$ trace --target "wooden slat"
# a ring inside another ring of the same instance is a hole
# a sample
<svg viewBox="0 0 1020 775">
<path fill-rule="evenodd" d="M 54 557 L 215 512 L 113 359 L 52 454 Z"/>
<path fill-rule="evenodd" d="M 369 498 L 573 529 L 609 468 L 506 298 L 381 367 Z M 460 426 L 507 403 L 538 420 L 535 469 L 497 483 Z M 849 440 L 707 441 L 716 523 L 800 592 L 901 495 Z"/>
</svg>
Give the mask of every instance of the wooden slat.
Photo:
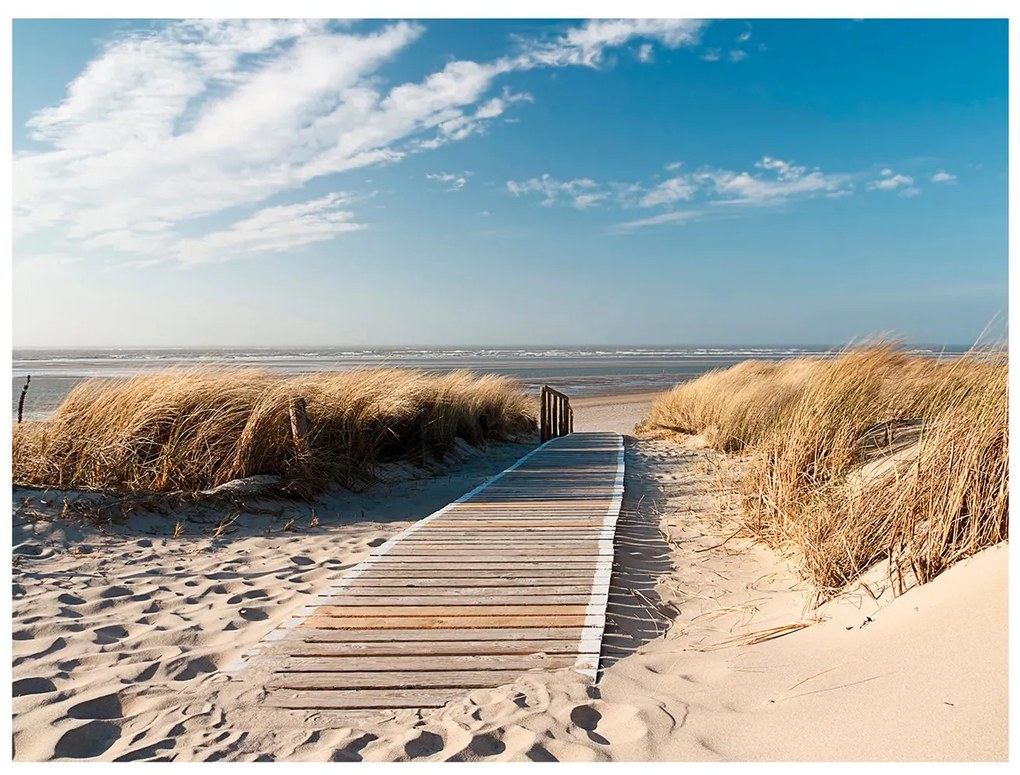
<svg viewBox="0 0 1020 775">
<path fill-rule="evenodd" d="M 564 615 L 548 616 L 531 615 L 527 616 L 458 616 L 376 617 L 351 616 L 347 617 L 313 616 L 307 618 L 300 626 L 324 629 L 383 629 L 388 630 L 411 629 L 441 629 L 452 628 L 465 629 L 488 628 L 569 627 L 582 627 L 586 617 L 582 614 L 573 616 Z"/>
<path fill-rule="evenodd" d="M 441 707 L 451 700 L 463 697 L 465 693 L 463 689 L 395 690 L 391 688 L 384 690 L 358 690 L 322 691 L 310 692 L 306 691 L 278 690 L 271 692 L 266 703 L 269 707 L 288 709 L 327 710 L 361 710 Z"/>
<path fill-rule="evenodd" d="M 286 673 L 309 672 L 420 672 L 474 670 L 505 670 L 558 669 L 572 666 L 577 658 L 576 653 L 550 655 L 538 653 L 513 655 L 398 655 L 394 656 L 338 655 L 295 656 L 284 661 L 279 670 Z"/>
<path fill-rule="evenodd" d="M 521 594 L 509 595 L 492 594 L 474 595 L 463 595 L 458 589 L 448 588 L 445 594 L 421 595 L 408 595 L 405 589 L 397 588 L 390 590 L 389 594 L 375 590 L 375 594 L 364 594 L 364 590 L 359 589 L 356 593 L 319 596 L 311 601 L 311 606 L 331 606 L 362 607 L 399 606 L 412 607 L 417 610 L 432 606 L 469 604 L 473 606 L 500 606 L 508 605 L 535 606 L 570 605 L 579 606 L 583 609 L 588 605 L 591 595 L 588 590 L 571 594 L 535 594 L 527 590 L 516 590 Z"/>
<path fill-rule="evenodd" d="M 585 613 L 586 605 L 478 605 L 474 604 L 462 605 L 435 604 L 431 605 L 409 605 L 345 606 L 326 604 L 317 607 L 317 616 L 344 617 L 403 617 L 407 616 L 418 617 L 477 616 L 500 617 L 527 616 L 580 615 Z"/>
<path fill-rule="evenodd" d="M 288 643 L 281 651 L 292 657 L 357 657 L 394 656 L 406 658 L 447 655 L 462 656 L 519 655 L 538 654 L 577 656 L 577 637 L 559 640 L 474 640 L 452 641 L 425 641 L 415 640 L 375 642 L 339 642 L 335 641 Z"/>
<path fill-rule="evenodd" d="M 511 682 L 524 671 L 517 669 L 482 670 L 418 671 L 345 673 L 339 672 L 278 673 L 267 682 L 267 688 L 304 689 L 315 691 L 338 689 L 375 689 L 394 688 L 405 689 L 436 688 L 459 688 L 466 689 L 494 687 Z"/>
<path fill-rule="evenodd" d="M 584 627 L 561 627 L 549 626 L 523 629 L 493 628 L 412 630 L 347 630 L 342 632 L 331 629 L 318 629 L 305 625 L 290 632 L 290 639 L 308 642 L 341 642 L 345 643 L 368 642 L 418 643 L 474 641 L 489 640 L 508 642 L 532 640 L 558 640 L 573 641 L 576 645 L 583 636 Z"/>
</svg>

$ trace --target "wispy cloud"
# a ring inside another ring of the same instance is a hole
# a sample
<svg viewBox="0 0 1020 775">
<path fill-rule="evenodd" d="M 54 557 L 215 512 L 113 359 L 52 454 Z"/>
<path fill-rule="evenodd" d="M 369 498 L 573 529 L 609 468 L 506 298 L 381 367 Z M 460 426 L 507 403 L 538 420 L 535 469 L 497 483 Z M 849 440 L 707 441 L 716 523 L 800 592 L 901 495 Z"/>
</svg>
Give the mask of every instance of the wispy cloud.
<svg viewBox="0 0 1020 775">
<path fill-rule="evenodd" d="M 741 61 L 747 58 L 748 56 L 747 52 L 742 50 L 731 50 L 729 53 L 729 57 L 730 61 L 736 63 Z"/>
<path fill-rule="evenodd" d="M 600 66 L 607 50 L 639 39 L 670 48 L 695 45 L 703 22 L 684 20 L 597 20 L 565 29 L 549 39 L 519 41 L 518 53 L 489 62 L 455 60 L 418 80 L 390 85 L 378 72 L 423 35 L 421 24 L 398 22 L 360 33 L 354 25 L 325 21 L 211 20 L 168 23 L 154 29 L 122 35 L 110 41 L 69 85 L 63 101 L 38 112 L 28 121 L 31 138 L 47 148 L 14 154 L 14 221 L 17 235 L 34 234 L 33 243 L 50 242 L 41 252 L 120 252 L 136 259 L 178 257 L 189 264 L 211 259 L 222 248 L 238 255 L 279 251 L 282 225 L 269 222 L 281 214 L 296 215 L 311 225 L 307 233 L 323 240 L 359 227 L 337 201 L 316 200 L 265 207 L 266 201 L 298 197 L 308 181 L 373 165 L 388 164 L 484 133 L 487 127 L 515 105 L 532 101 L 531 95 L 498 88 L 497 80 L 514 72 L 546 67 Z M 581 191 L 574 206 L 589 206 L 598 200 Z"/>
<path fill-rule="evenodd" d="M 914 179 L 912 176 L 896 173 L 891 169 L 885 168 L 880 172 L 881 177 L 868 183 L 868 190 L 891 191 L 897 191 L 900 196 L 908 198 L 915 197 L 921 193 L 920 189 L 914 185 Z"/>
<path fill-rule="evenodd" d="M 611 19 L 607 20 L 592 20 L 578 27 L 571 28 L 551 41 L 529 42 L 521 60 L 522 66 L 546 65 L 558 66 L 573 65 L 597 66 L 602 62 L 605 49 L 621 46 L 633 39 L 641 38 L 653 40 L 670 49 L 697 44 L 706 22 L 697 20 L 677 19 Z"/>
<path fill-rule="evenodd" d="M 519 182 L 513 181 L 506 181 L 507 190 L 516 197 L 536 193 L 543 197 L 541 204 L 545 206 L 552 206 L 560 202 L 565 202 L 577 209 L 583 210 L 598 204 L 609 196 L 608 192 L 599 191 L 599 186 L 595 181 L 587 178 L 580 178 L 567 181 L 560 181 L 547 174 Z"/>
<path fill-rule="evenodd" d="M 931 183 L 943 183 L 951 185 L 957 183 L 957 176 L 942 170 L 940 170 L 932 175 L 930 179 Z"/>
<path fill-rule="evenodd" d="M 600 182 L 587 178 L 563 182 L 546 175 L 521 182 L 508 181 L 507 188 L 516 197 L 540 193 L 543 205 L 570 204 L 583 210 L 589 201 L 629 209 L 663 210 L 657 214 L 626 221 L 613 227 L 617 232 L 658 225 L 690 223 L 726 209 L 737 213 L 742 208 L 777 207 L 808 199 L 839 199 L 852 196 L 859 184 L 867 182 L 868 191 L 894 190 L 902 197 L 914 197 L 921 193 L 913 178 L 885 168 L 877 180 L 867 181 L 873 174 L 862 172 L 830 172 L 765 155 L 748 170 L 739 171 L 705 166 L 689 172 L 678 173 L 683 163 L 673 161 L 664 167 L 675 175 L 652 183 L 630 182 Z M 585 197 L 585 201 L 577 202 L 579 196 Z"/>
<path fill-rule="evenodd" d="M 717 48 L 712 49 L 706 49 L 700 57 L 703 61 L 714 62 L 721 60 L 721 50 Z"/>
<path fill-rule="evenodd" d="M 443 172 L 426 174 L 426 179 L 448 184 L 448 188 L 444 189 L 448 192 L 456 192 L 463 189 L 472 173 L 468 171 L 458 174 Z"/>
<path fill-rule="evenodd" d="M 338 234 L 363 229 L 364 225 L 355 223 L 353 213 L 342 208 L 350 201 L 345 195 L 334 193 L 320 198 L 296 204 L 265 208 L 251 216 L 235 223 L 228 229 L 210 233 L 198 238 L 182 240 L 178 246 L 178 256 L 183 264 L 193 264 L 232 260 L 255 254 L 287 251 L 303 245 L 328 239 Z"/>
<path fill-rule="evenodd" d="M 646 227 L 670 224 L 681 224 L 693 222 L 701 219 L 706 214 L 701 210 L 675 210 L 644 218 L 618 223 L 612 227 L 614 231 L 624 232 Z"/>
</svg>

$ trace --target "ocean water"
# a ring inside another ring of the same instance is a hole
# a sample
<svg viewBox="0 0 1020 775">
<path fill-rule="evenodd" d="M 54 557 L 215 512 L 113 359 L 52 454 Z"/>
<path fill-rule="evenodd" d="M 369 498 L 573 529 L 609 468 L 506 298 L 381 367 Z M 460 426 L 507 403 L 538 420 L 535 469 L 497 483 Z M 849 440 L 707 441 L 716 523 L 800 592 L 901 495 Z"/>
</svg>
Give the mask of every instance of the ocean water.
<svg viewBox="0 0 1020 775">
<path fill-rule="evenodd" d="M 27 375 L 32 377 L 24 408 L 25 419 L 45 419 L 76 384 L 88 378 L 122 378 L 165 368 L 218 367 L 258 368 L 290 374 L 384 366 L 414 368 L 440 373 L 463 368 L 479 373 L 498 373 L 517 378 L 528 392 L 536 393 L 544 383 L 575 397 L 661 391 L 713 369 L 725 368 L 747 359 L 775 361 L 794 357 L 827 355 L 837 347 L 792 345 L 788 346 L 671 347 L 651 346 L 617 347 L 395 348 L 362 349 L 337 347 L 166 349 L 17 349 L 13 351 L 12 389 L 12 416 L 16 416 L 19 397 Z M 910 347 L 912 353 L 934 355 L 962 352 L 965 348 Z"/>
</svg>

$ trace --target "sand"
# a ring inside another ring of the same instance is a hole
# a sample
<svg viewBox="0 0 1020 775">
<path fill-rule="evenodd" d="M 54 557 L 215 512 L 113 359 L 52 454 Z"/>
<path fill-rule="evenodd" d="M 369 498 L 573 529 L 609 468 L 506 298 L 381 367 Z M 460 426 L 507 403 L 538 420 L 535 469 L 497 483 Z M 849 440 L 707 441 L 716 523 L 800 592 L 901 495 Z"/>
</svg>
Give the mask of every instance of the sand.
<svg viewBox="0 0 1020 775">
<path fill-rule="evenodd" d="M 1004 760 L 1007 755 L 1007 547 L 994 547 L 957 565 L 932 582 L 893 599 L 878 567 L 867 578 L 877 601 L 859 587 L 817 609 L 790 561 L 732 532 L 741 462 L 688 443 L 628 439 L 626 491 L 620 523 L 600 686 L 593 690 L 571 671 L 525 674 L 509 687 L 472 692 L 438 710 L 336 715 L 264 709 L 258 667 L 229 673 L 226 669 L 317 591 L 394 533 L 458 496 L 521 455 L 526 446 L 497 447 L 448 463 L 439 475 L 403 469 L 388 472 L 389 481 L 360 494 L 334 493 L 313 505 L 267 504 L 272 513 L 243 513 L 217 538 L 210 534 L 237 509 L 191 506 L 170 516 L 134 513 L 128 526 L 97 527 L 62 517 L 60 493 L 14 492 L 13 734 L 16 760 L 555 760 L 568 761 L 743 760 Z M 576 401 L 575 428 L 627 431 L 643 417 L 652 396 Z"/>
</svg>

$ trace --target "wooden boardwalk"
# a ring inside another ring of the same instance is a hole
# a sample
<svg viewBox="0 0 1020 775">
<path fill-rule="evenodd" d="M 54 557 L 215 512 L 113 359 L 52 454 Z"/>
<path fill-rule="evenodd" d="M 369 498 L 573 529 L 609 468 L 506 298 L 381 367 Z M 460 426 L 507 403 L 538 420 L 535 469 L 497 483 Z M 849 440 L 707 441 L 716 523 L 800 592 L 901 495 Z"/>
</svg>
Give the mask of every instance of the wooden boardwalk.
<svg viewBox="0 0 1020 775">
<path fill-rule="evenodd" d="M 299 709 L 436 708 L 475 689 L 505 685 L 527 670 L 572 668 L 594 681 L 598 668 L 613 556 L 613 539 L 623 491 L 623 439 L 614 433 L 579 433 L 552 439 L 491 480 L 394 537 L 297 613 L 288 627 L 273 633 L 262 656 L 273 671 L 267 685 L 269 706 Z"/>
</svg>

